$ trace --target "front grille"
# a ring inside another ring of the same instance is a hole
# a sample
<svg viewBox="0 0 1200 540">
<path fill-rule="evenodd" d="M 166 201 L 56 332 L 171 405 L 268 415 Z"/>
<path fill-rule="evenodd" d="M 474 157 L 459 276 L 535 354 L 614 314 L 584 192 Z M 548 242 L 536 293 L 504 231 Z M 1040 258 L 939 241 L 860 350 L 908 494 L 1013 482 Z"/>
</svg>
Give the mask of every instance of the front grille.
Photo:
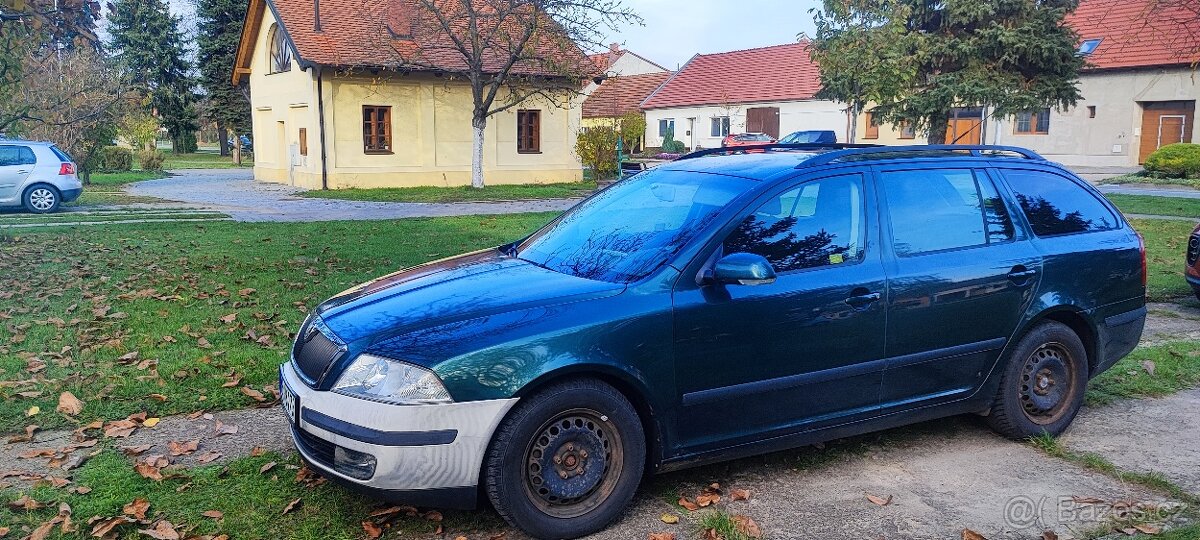
<svg viewBox="0 0 1200 540">
<path fill-rule="evenodd" d="M 309 384 L 316 384 L 327 369 L 343 352 L 342 346 L 328 336 L 319 319 L 314 318 L 303 326 L 294 344 L 292 354 L 295 365 L 302 376 Z"/>
<path fill-rule="evenodd" d="M 332 468 L 334 463 L 335 444 L 315 436 L 300 428 L 293 428 L 297 442 L 301 445 L 303 450 L 322 465 Z"/>
<path fill-rule="evenodd" d="M 367 480 L 374 476 L 377 464 L 376 458 L 372 455 L 342 447 L 311 434 L 300 428 L 293 426 L 293 431 L 298 446 L 319 465 L 332 469 L 351 478 L 362 480 Z"/>
<path fill-rule="evenodd" d="M 1200 234 L 1195 234 L 1190 237 L 1187 252 L 1187 262 L 1189 266 L 1194 265 L 1200 258 Z"/>
</svg>

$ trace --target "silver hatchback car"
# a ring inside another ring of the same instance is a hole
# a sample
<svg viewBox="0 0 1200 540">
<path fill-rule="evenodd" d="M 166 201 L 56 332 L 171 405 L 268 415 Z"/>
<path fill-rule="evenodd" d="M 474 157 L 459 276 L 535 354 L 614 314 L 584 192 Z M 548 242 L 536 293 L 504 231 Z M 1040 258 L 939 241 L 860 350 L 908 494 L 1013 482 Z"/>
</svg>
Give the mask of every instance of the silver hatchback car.
<svg viewBox="0 0 1200 540">
<path fill-rule="evenodd" d="M 56 211 L 62 203 L 76 200 L 82 192 L 82 185 L 77 175 L 76 165 L 68 155 L 49 142 L 0 139 L 0 207 L 24 207 L 32 213 L 48 213 Z"/>
</svg>

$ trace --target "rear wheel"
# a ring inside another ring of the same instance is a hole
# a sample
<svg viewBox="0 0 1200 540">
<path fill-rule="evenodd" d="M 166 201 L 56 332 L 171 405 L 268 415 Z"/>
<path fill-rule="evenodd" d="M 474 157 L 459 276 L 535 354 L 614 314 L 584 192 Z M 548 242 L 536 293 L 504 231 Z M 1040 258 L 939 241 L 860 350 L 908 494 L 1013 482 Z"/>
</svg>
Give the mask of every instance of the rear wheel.
<svg viewBox="0 0 1200 540">
<path fill-rule="evenodd" d="M 602 529 L 618 517 L 631 500 L 641 479 L 646 455 L 644 434 L 636 410 L 620 392 L 598 381 L 577 380 L 557 384 L 522 400 L 498 429 L 484 463 L 485 485 L 490 500 L 500 515 L 510 523 L 536 538 L 576 538 Z"/>
<path fill-rule="evenodd" d="M 1059 435 L 1070 425 L 1082 404 L 1088 380 L 1088 368 L 1086 352 L 1081 340 L 1068 326 L 1052 321 L 1046 321 L 1033 328 L 1010 352 L 998 392 L 988 417 L 988 423 L 998 432 L 1013 439 L 1023 439 L 1043 434 Z"/>
<path fill-rule="evenodd" d="M 31 212 L 41 214 L 54 212 L 59 208 L 61 201 L 61 197 L 57 189 L 52 186 L 41 184 L 37 184 L 27 189 L 23 198 L 23 203 L 26 209 Z"/>
</svg>

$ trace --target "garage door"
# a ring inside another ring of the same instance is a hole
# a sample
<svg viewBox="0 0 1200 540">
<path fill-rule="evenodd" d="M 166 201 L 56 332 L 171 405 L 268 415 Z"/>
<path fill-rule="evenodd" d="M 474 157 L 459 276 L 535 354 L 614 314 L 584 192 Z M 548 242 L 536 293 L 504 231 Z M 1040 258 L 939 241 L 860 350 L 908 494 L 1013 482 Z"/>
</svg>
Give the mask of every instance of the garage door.
<svg viewBox="0 0 1200 540">
<path fill-rule="evenodd" d="M 780 109 L 776 107 L 747 108 L 747 117 L 746 132 L 751 133 L 764 133 L 774 138 L 778 139 L 780 135 Z"/>
<path fill-rule="evenodd" d="M 1139 164 L 1144 163 L 1147 157 L 1160 147 L 1181 142 L 1191 142 L 1193 137 L 1192 128 L 1195 117 L 1195 101 L 1166 101 L 1162 102 L 1142 102 L 1143 116 L 1139 157 Z"/>
</svg>

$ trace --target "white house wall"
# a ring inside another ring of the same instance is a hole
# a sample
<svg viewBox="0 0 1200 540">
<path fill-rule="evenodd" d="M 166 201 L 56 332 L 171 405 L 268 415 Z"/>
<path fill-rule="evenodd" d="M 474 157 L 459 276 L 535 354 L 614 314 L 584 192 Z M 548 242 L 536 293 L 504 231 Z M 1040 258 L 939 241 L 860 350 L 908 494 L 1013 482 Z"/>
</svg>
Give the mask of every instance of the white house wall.
<svg viewBox="0 0 1200 540">
<path fill-rule="evenodd" d="M 838 134 L 838 141 L 847 141 L 847 116 L 842 105 L 833 101 L 812 100 L 804 101 L 758 103 L 727 106 L 705 106 L 647 110 L 647 147 L 661 147 L 663 140 L 658 131 L 659 121 L 665 119 L 675 119 L 675 138 L 691 148 L 712 148 L 721 146 L 722 136 L 711 137 L 711 118 L 729 116 L 731 120 L 731 133 L 743 133 L 746 128 L 746 111 L 751 108 L 766 107 L 778 107 L 780 111 L 780 137 L 799 130 L 831 130 Z M 688 134 L 689 118 L 695 118 L 693 134 Z"/>
<path fill-rule="evenodd" d="M 1141 141 L 1142 108 L 1138 102 L 1200 100 L 1200 86 L 1195 72 L 1187 68 L 1094 73 L 1081 76 L 1080 90 L 1083 97 L 1076 106 L 1066 111 L 1052 110 L 1048 134 L 1017 134 L 1011 117 L 992 122 L 987 137 L 989 143 L 1027 147 L 1054 161 L 1077 166 L 1137 166 Z M 1200 114 L 1194 120 L 1192 134 L 1200 134 Z M 1096 106 L 1096 118 L 1089 118 L 1089 106 Z"/>
</svg>

